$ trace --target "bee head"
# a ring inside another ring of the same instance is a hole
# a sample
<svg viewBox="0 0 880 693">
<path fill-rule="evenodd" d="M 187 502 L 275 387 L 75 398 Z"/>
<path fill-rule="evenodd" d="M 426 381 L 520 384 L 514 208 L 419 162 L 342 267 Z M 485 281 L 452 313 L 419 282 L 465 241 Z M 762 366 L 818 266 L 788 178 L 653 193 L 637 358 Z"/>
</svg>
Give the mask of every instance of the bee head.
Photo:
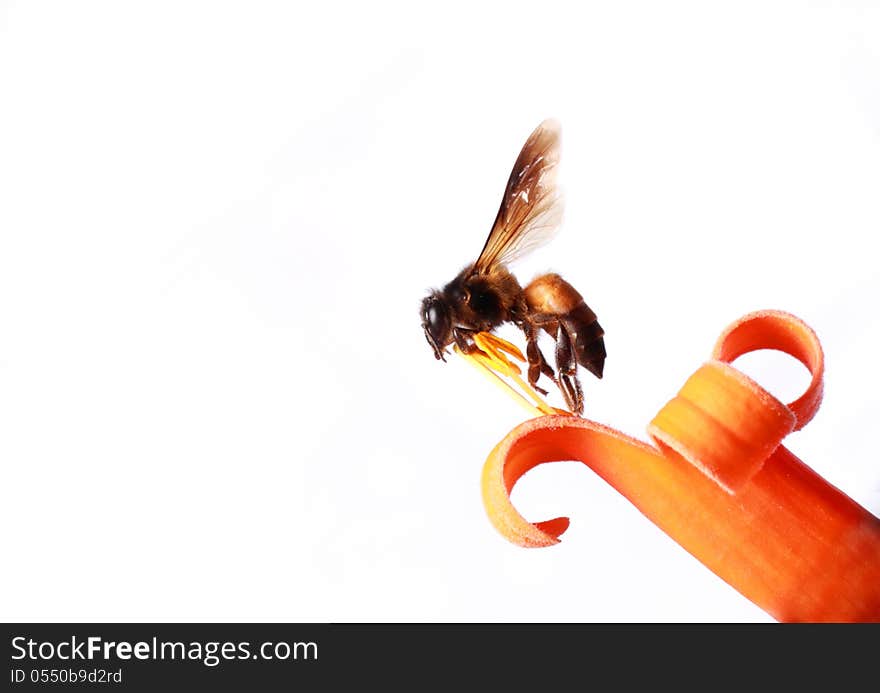
<svg viewBox="0 0 880 693">
<path fill-rule="evenodd" d="M 444 348 L 451 342 L 452 324 L 450 308 L 439 293 L 435 292 L 423 299 L 421 307 L 422 325 L 427 341 L 432 348 L 436 358 L 445 361 Z"/>
</svg>

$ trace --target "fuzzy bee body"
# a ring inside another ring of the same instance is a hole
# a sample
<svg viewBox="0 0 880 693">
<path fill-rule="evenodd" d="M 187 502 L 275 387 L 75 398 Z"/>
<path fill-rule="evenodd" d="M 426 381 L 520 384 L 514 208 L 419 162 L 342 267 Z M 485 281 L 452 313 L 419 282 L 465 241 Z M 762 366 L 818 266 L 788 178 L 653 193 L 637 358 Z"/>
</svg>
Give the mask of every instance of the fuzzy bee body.
<svg viewBox="0 0 880 693">
<path fill-rule="evenodd" d="M 545 121 L 529 137 L 513 168 L 495 221 L 482 251 L 474 263 L 467 266 L 441 290 L 432 291 L 422 302 L 422 327 L 437 359 L 445 360 L 445 349 L 453 343 L 467 353 L 474 350 L 473 334 L 491 332 L 505 323 L 513 323 L 526 335 L 530 385 L 546 394 L 537 384 L 541 374 L 554 379 L 572 412 L 583 413 L 583 395 L 577 372 L 578 364 L 600 379 L 603 375 L 605 356 L 604 331 L 579 292 L 558 274 L 552 273 L 539 276 L 523 288 L 506 265 L 546 240 L 554 233 L 561 219 L 561 198 L 555 184 L 555 171 L 559 156 L 559 127 L 554 121 Z M 538 347 L 538 335 L 543 330 L 556 341 L 555 372 Z"/>
</svg>

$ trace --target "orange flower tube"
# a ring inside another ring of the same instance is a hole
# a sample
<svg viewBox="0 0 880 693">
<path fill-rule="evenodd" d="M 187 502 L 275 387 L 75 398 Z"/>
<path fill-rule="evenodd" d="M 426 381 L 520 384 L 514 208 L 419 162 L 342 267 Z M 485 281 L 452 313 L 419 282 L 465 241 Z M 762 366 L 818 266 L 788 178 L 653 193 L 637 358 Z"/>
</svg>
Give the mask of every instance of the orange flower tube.
<svg viewBox="0 0 880 693">
<path fill-rule="evenodd" d="M 821 347 L 813 331 L 793 315 L 776 311 L 760 311 L 735 322 L 721 335 L 711 360 L 699 368 L 647 427 L 654 446 L 588 420 L 569 416 L 545 416 L 525 422 L 509 433 L 488 456 L 482 475 L 483 500 L 491 522 L 510 541 L 529 548 L 555 544 L 568 526 L 567 517 L 531 524 L 518 513 L 510 501 L 510 492 L 518 478 L 540 463 L 578 459 L 585 463 L 705 566 L 779 621 L 834 622 L 880 621 L 880 520 L 825 480 L 780 444 L 786 434 L 808 423 L 821 402 L 824 364 Z M 740 355 L 756 349 L 776 349 L 795 356 L 811 370 L 812 382 L 802 397 L 786 406 L 728 363 Z"/>
</svg>

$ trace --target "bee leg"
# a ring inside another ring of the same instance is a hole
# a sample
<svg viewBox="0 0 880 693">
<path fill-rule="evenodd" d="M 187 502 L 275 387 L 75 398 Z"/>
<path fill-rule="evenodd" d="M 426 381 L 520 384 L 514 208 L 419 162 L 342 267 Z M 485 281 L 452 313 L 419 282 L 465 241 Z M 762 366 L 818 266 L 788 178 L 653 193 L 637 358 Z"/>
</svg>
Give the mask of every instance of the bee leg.
<svg viewBox="0 0 880 693">
<path fill-rule="evenodd" d="M 555 380 L 555 375 L 553 370 L 547 362 L 538 345 L 537 338 L 537 331 L 533 326 L 529 325 L 524 327 L 527 342 L 528 376 L 530 386 L 540 393 L 545 396 L 549 393 L 537 385 L 538 380 L 542 373 Z"/>
<path fill-rule="evenodd" d="M 561 323 L 557 328 L 556 345 L 556 361 L 558 376 L 558 384 L 565 398 L 567 405 L 572 412 L 579 415 L 583 413 L 583 394 L 577 374 L 578 365 L 569 333 Z"/>
</svg>

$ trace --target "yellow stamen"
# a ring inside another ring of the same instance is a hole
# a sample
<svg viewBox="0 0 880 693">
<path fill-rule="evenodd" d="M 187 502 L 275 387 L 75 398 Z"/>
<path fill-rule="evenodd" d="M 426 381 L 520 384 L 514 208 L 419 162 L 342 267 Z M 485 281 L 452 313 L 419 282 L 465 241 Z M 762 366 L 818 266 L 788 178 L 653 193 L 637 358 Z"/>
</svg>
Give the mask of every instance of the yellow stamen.
<svg viewBox="0 0 880 693">
<path fill-rule="evenodd" d="M 482 353 L 487 357 L 494 368 L 504 375 L 520 374 L 522 372 L 517 365 L 508 359 L 506 355 L 493 343 L 483 338 L 484 333 L 479 333 L 474 336 L 474 341 Z"/>
<path fill-rule="evenodd" d="M 536 390 L 521 377 L 521 369 L 507 357 L 509 355 L 522 362 L 527 361 L 520 350 L 513 344 L 490 333 L 482 332 L 474 335 L 474 343 L 479 349 L 467 355 L 455 346 L 455 351 L 472 363 L 494 377 L 494 381 L 505 386 L 507 393 L 513 395 L 516 400 L 527 407 L 535 415 L 572 414 L 570 412 L 549 406 Z M 511 378 L 534 403 L 532 404 L 508 383 L 502 379 L 502 375 Z"/>
<path fill-rule="evenodd" d="M 546 414 L 550 415 L 558 413 L 556 409 L 547 404 L 539 394 L 517 374 L 511 374 L 511 378 L 531 397 L 541 411 Z"/>
<path fill-rule="evenodd" d="M 470 364 L 477 369 L 528 411 L 532 416 L 542 416 L 545 412 L 532 404 L 520 393 L 516 390 L 492 369 L 491 365 L 487 365 L 487 359 L 479 353 L 467 354 L 463 352 L 456 347 L 453 348 L 460 355 Z"/>
<path fill-rule="evenodd" d="M 525 362 L 526 360 L 521 351 L 513 344 L 491 333 L 485 332 L 475 334 L 475 340 L 479 344 L 489 344 L 495 347 L 500 351 L 504 351 L 520 361 Z"/>
</svg>

